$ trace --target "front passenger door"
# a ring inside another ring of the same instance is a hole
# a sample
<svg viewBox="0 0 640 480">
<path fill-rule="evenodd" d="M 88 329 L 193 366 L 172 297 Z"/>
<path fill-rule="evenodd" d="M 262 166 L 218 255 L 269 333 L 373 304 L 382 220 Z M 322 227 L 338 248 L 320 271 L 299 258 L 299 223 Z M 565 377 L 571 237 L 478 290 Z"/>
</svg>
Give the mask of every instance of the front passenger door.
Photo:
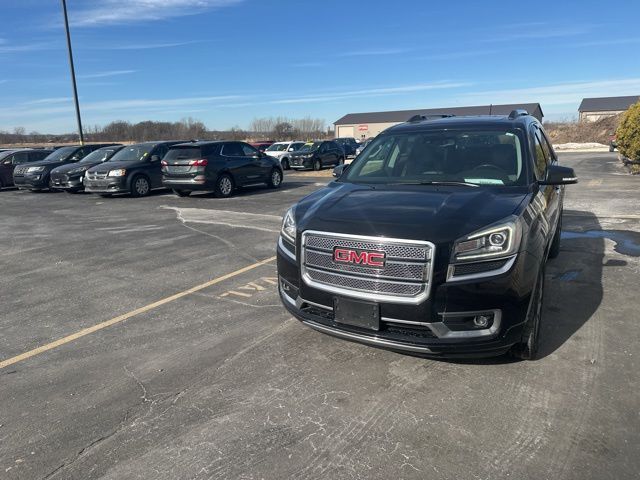
<svg viewBox="0 0 640 480">
<path fill-rule="evenodd" d="M 259 182 L 267 178 L 270 173 L 272 164 L 271 163 L 266 155 L 260 152 L 248 144 L 242 143 L 241 145 L 244 154 L 250 161 L 250 163 L 246 173 L 246 179 L 248 183 L 255 182 Z"/>
<path fill-rule="evenodd" d="M 158 188 L 162 187 L 162 174 L 161 159 L 165 156 L 168 151 L 168 145 L 158 145 L 151 151 L 149 156 L 148 163 L 147 172 L 150 179 L 151 188 Z"/>
</svg>

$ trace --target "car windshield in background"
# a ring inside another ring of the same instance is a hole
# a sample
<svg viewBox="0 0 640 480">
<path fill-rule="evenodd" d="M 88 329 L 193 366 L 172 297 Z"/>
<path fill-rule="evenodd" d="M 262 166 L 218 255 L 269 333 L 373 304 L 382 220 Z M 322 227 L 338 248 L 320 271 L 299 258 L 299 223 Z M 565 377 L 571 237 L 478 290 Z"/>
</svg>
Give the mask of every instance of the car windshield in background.
<svg viewBox="0 0 640 480">
<path fill-rule="evenodd" d="M 53 162 L 58 161 L 64 161 L 72 154 L 76 151 L 78 147 L 63 147 L 54 151 L 43 160 L 49 162 L 49 161 Z"/>
<path fill-rule="evenodd" d="M 146 159 L 151 151 L 155 145 L 151 144 L 142 144 L 140 145 L 134 145 L 126 147 L 121 150 L 112 157 L 109 161 L 141 161 Z"/>
<path fill-rule="evenodd" d="M 287 149 L 287 145 L 289 144 L 284 143 L 286 144 L 273 144 L 266 149 L 266 151 L 284 151 Z"/>
<path fill-rule="evenodd" d="M 102 162 L 116 151 L 118 149 L 99 149 L 92 152 L 82 159 L 79 163 L 89 163 Z"/>
<path fill-rule="evenodd" d="M 524 185 L 526 181 L 524 169 L 522 142 L 519 131 L 483 130 L 435 130 L 424 132 L 381 136 L 374 140 L 348 170 L 344 180 L 356 183 L 405 184 L 456 183 L 465 184 L 503 186 Z"/>
<path fill-rule="evenodd" d="M 1 161 L 14 153 L 16 153 L 15 152 L 11 150 L 6 150 L 8 151 L 0 151 L 0 161 Z"/>
<path fill-rule="evenodd" d="M 173 148 L 165 155 L 164 160 L 175 160 L 194 159 L 198 159 L 202 157 L 202 153 L 200 148 L 187 147 L 185 148 Z"/>
<path fill-rule="evenodd" d="M 307 143 L 302 146 L 298 151 L 301 152 L 311 152 L 317 150 L 321 144 L 321 142 L 314 142 L 312 143 Z"/>
</svg>

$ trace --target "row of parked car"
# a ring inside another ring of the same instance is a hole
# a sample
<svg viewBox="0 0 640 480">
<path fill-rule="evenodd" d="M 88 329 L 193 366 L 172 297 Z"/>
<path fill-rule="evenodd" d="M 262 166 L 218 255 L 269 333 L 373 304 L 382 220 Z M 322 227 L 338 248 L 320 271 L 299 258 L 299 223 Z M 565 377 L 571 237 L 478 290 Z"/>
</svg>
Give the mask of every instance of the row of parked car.
<svg viewBox="0 0 640 480">
<path fill-rule="evenodd" d="M 13 186 L 34 191 L 49 189 L 62 190 L 72 193 L 83 191 L 108 196 L 119 193 L 128 193 L 134 196 L 146 196 L 156 188 L 171 188 L 178 196 L 186 196 L 195 191 L 213 191 L 217 197 L 229 197 L 237 187 L 266 183 L 270 188 L 277 188 L 283 183 L 283 169 L 319 169 L 343 164 L 346 157 L 345 150 L 335 139 L 312 142 L 295 141 L 273 143 L 262 152 L 256 147 L 242 141 L 165 141 L 147 142 L 124 146 L 119 144 L 95 144 L 60 147 L 54 150 L 36 149 L 9 150 L 0 152 L 0 187 Z"/>
</svg>

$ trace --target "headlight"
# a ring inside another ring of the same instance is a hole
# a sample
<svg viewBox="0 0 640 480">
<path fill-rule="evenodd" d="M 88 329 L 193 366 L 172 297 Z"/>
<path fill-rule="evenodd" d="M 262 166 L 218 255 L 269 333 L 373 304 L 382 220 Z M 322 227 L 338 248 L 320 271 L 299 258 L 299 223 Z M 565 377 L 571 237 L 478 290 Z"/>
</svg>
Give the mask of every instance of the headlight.
<svg viewBox="0 0 640 480">
<path fill-rule="evenodd" d="M 517 253 L 520 245 L 521 233 L 521 227 L 520 220 L 516 217 L 511 217 L 456 241 L 453 249 L 452 258 L 452 262 L 461 262 L 478 260 L 497 257 L 506 257 Z"/>
<path fill-rule="evenodd" d="M 281 230 L 281 234 L 286 240 L 295 245 L 296 243 L 296 226 L 294 214 L 294 207 L 291 207 L 286 213 L 283 218 Z"/>
<path fill-rule="evenodd" d="M 126 169 L 116 169 L 118 170 L 113 170 L 109 171 L 108 176 L 111 177 L 121 177 L 126 175 Z"/>
<path fill-rule="evenodd" d="M 27 170 L 28 173 L 35 172 L 40 172 L 44 171 L 45 167 L 43 166 L 37 166 L 35 167 L 29 167 Z"/>
</svg>

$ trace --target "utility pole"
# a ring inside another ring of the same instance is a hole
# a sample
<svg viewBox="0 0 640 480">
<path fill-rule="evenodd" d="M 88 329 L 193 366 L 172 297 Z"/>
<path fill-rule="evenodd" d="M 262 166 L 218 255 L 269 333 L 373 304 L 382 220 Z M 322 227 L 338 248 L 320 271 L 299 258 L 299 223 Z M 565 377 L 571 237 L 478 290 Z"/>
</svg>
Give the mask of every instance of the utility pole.
<svg viewBox="0 0 640 480">
<path fill-rule="evenodd" d="M 66 33 L 69 60 L 72 83 L 78 130 L 81 145 L 84 145 L 84 138 L 79 103 L 77 89 L 75 72 L 72 49 L 66 4 L 66 0 L 61 0 L 63 10 Z"/>
</svg>

